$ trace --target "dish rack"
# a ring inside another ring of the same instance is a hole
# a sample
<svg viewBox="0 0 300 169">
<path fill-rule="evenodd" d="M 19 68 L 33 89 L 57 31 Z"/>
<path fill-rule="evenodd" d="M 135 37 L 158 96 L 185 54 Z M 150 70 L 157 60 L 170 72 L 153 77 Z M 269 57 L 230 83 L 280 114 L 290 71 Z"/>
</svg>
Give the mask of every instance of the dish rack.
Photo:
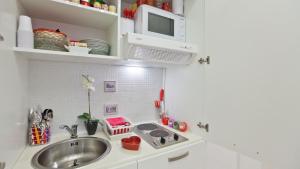
<svg viewBox="0 0 300 169">
<path fill-rule="evenodd" d="M 191 55 L 187 53 L 170 50 L 164 49 L 159 49 L 151 47 L 142 46 L 134 45 L 129 45 L 128 54 L 130 57 L 131 55 L 130 59 L 133 59 L 146 61 L 163 63 L 172 64 L 181 64 L 185 65 L 190 64 L 193 60 L 194 57 Z"/>
<path fill-rule="evenodd" d="M 129 59 L 149 62 L 160 63 L 172 64 L 181 65 L 186 65 L 190 64 L 194 61 L 197 54 L 198 50 L 196 45 L 178 41 L 149 36 L 141 34 L 133 33 L 129 33 L 124 36 L 124 42 L 123 51 L 125 54 L 126 59 Z"/>
<path fill-rule="evenodd" d="M 108 118 L 107 118 L 103 120 L 103 129 L 106 135 L 108 136 L 110 140 L 114 140 L 130 136 L 133 130 L 134 126 L 132 122 L 128 119 L 124 117 L 121 118 L 123 118 L 130 124 L 127 126 L 121 126 L 115 127 L 111 126 L 107 120 Z M 109 118 L 113 118 L 114 117 L 109 117 Z"/>
</svg>

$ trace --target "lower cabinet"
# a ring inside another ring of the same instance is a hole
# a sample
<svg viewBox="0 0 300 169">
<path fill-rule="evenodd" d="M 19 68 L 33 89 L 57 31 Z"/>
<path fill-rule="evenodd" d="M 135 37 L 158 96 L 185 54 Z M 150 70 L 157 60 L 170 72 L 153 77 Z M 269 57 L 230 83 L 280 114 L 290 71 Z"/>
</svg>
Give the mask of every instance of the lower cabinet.
<svg viewBox="0 0 300 169">
<path fill-rule="evenodd" d="M 124 164 L 111 168 L 112 169 L 137 169 L 138 168 L 137 163 L 137 161 L 133 161 L 135 162 L 132 162 Z"/>
<path fill-rule="evenodd" d="M 205 161 L 205 143 L 203 143 L 199 142 L 199 143 L 192 144 L 178 149 L 169 151 L 164 153 L 153 156 L 138 160 L 138 169 L 204 169 L 205 165 L 204 163 Z"/>
</svg>

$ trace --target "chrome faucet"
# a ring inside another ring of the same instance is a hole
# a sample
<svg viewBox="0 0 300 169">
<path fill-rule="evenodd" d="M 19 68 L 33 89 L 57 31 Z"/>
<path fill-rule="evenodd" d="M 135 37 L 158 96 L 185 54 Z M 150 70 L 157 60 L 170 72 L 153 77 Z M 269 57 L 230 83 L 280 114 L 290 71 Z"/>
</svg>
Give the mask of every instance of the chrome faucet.
<svg viewBox="0 0 300 169">
<path fill-rule="evenodd" d="M 78 125 L 72 125 L 71 128 L 69 126 L 65 125 L 62 125 L 58 128 L 62 129 L 66 129 L 70 134 L 72 139 L 73 138 L 77 138 L 78 137 L 77 133 L 77 129 Z"/>
</svg>

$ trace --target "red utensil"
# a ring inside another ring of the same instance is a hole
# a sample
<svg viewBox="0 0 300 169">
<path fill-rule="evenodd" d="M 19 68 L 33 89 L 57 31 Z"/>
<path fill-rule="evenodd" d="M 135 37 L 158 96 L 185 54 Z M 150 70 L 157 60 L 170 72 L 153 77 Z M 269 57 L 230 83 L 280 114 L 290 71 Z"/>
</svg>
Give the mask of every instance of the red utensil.
<svg viewBox="0 0 300 169">
<path fill-rule="evenodd" d="M 160 92 L 160 101 L 164 101 L 164 97 L 165 93 L 164 95 L 164 89 L 161 89 Z"/>
<path fill-rule="evenodd" d="M 120 141 L 122 142 L 122 146 L 124 149 L 136 151 L 139 150 L 140 145 L 141 141 L 141 138 L 137 136 L 133 136 L 128 138 L 124 138 Z"/>
<path fill-rule="evenodd" d="M 161 105 L 160 106 L 160 102 L 161 101 L 157 100 L 155 102 L 155 107 L 159 109 Z"/>
</svg>

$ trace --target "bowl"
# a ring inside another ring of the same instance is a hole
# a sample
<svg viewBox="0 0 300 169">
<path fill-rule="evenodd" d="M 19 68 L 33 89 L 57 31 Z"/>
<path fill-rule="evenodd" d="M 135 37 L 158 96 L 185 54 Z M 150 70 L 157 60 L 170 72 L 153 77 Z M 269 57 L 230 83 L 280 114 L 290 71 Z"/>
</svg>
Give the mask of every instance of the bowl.
<svg viewBox="0 0 300 169">
<path fill-rule="evenodd" d="M 141 141 L 141 138 L 137 136 L 133 136 L 128 138 L 124 138 L 120 141 L 122 142 L 122 146 L 124 149 L 136 151 L 139 150 L 140 145 Z"/>
<path fill-rule="evenodd" d="M 89 48 L 85 47 L 71 46 L 65 46 L 65 47 L 69 52 L 74 53 L 83 54 L 87 54 L 92 50 Z"/>
</svg>

